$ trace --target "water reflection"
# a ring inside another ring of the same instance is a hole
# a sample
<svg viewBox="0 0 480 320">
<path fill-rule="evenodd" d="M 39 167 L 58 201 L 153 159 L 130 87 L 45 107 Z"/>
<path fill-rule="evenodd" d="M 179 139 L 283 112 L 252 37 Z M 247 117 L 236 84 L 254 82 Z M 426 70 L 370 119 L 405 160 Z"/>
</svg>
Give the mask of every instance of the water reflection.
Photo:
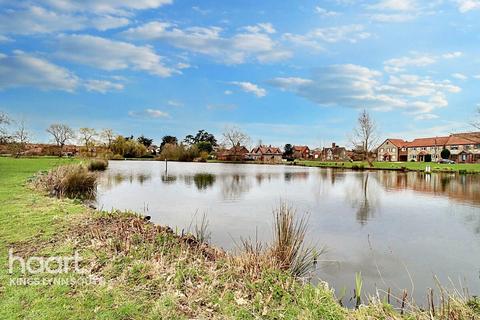
<svg viewBox="0 0 480 320">
<path fill-rule="evenodd" d="M 206 173 L 197 173 L 199 174 L 194 175 L 193 179 L 196 186 L 198 190 L 205 190 L 209 187 L 213 186 L 213 183 L 214 185 L 216 179 L 215 175 Z"/>
<path fill-rule="evenodd" d="M 344 287 L 351 288 L 355 272 L 362 272 L 366 292 L 375 294 L 375 287 L 410 288 L 409 273 L 413 276 L 417 287 L 426 288 L 434 286 L 432 273 L 447 283 L 449 278 L 466 278 L 470 290 L 480 294 L 478 271 L 480 264 L 480 175 L 430 174 L 410 172 L 405 173 L 390 171 L 354 171 L 286 166 L 183 163 L 169 163 L 168 173 L 158 162 L 112 162 L 100 180 L 97 207 L 125 209 L 143 212 L 146 204 L 154 222 L 169 225 L 180 230 L 188 228 L 195 212 L 208 212 L 212 242 L 228 250 L 233 249 L 240 238 L 257 237 L 262 242 L 271 240 L 272 208 L 278 206 L 279 199 L 286 200 L 300 212 L 310 212 L 308 242 L 328 247 L 328 261 L 336 261 L 320 269 L 318 276 L 340 291 Z M 425 291 L 419 289 L 416 299 L 423 300 Z"/>
</svg>

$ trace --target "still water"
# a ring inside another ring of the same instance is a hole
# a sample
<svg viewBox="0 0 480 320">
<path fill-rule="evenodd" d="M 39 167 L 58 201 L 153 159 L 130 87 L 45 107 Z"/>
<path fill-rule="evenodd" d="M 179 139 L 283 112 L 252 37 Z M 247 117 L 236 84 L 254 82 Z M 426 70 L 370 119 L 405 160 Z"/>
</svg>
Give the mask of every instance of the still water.
<svg viewBox="0 0 480 320">
<path fill-rule="evenodd" d="M 205 213 L 208 219 L 212 243 L 227 250 L 236 250 L 241 237 L 268 241 L 272 234 L 272 210 L 284 201 L 309 216 L 308 243 L 320 248 L 325 247 L 327 251 L 322 257 L 314 278 L 326 280 L 339 294 L 346 288 L 348 294 L 354 289 L 355 272 L 362 272 L 365 292 L 372 293 L 389 288 L 398 297 L 404 288 L 419 304 L 424 302 L 427 288 L 435 287 L 435 276 L 446 286 L 462 290 L 467 287 L 471 294 L 480 294 L 480 175 L 465 175 L 410 173 L 383 171 L 362 172 L 288 166 L 184 163 L 169 162 L 167 172 L 163 162 L 112 161 L 100 182 L 97 206 L 103 209 L 128 209 L 151 216 L 154 222 L 187 230 L 194 220 Z"/>
</svg>

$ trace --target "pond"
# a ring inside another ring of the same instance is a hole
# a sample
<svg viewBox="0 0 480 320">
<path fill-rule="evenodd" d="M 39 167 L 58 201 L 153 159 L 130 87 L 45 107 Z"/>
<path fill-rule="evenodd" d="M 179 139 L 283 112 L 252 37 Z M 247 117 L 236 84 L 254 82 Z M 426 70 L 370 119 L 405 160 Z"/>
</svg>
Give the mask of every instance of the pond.
<svg viewBox="0 0 480 320">
<path fill-rule="evenodd" d="M 151 216 L 153 222 L 170 226 L 179 231 L 186 230 L 205 213 L 208 220 L 212 243 L 227 250 L 237 250 L 241 238 L 256 238 L 260 241 L 270 241 L 272 234 L 272 210 L 284 201 L 309 217 L 308 243 L 327 250 L 322 256 L 314 278 L 327 281 L 339 295 L 345 288 L 349 298 L 354 287 L 355 272 L 361 272 L 364 284 L 364 292 L 370 293 L 391 288 L 392 294 L 399 297 L 404 288 L 419 303 L 424 303 L 427 288 L 436 288 L 435 276 L 444 285 L 461 291 L 468 288 L 470 294 L 480 294 L 480 175 L 428 174 L 412 172 L 406 173 L 391 171 L 355 171 L 275 165 L 192 163 L 168 162 L 168 171 L 164 162 L 148 161 L 112 161 L 100 180 L 97 204 L 100 209 L 127 209 Z"/>
</svg>

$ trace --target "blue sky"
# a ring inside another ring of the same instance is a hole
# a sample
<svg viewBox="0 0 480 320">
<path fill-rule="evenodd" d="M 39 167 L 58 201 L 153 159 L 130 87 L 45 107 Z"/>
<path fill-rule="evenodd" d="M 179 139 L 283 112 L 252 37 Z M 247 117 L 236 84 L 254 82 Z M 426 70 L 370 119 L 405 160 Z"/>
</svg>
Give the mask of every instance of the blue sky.
<svg viewBox="0 0 480 320">
<path fill-rule="evenodd" d="M 397 1 L 393 0 L 369 1 L 338 0 L 320 1 L 266 1 L 92 0 L 74 1 L 60 0 L 0 1 L 0 109 L 17 119 L 25 119 L 37 140 L 48 141 L 45 129 L 52 122 L 63 122 L 75 127 L 112 128 L 121 135 L 146 135 L 158 141 L 167 134 L 183 137 L 203 128 L 219 136 L 226 126 L 238 126 L 250 135 L 253 144 L 260 140 L 268 144 L 281 145 L 288 143 L 322 146 L 333 142 L 346 143 L 360 109 L 367 108 L 377 121 L 380 137 L 410 138 L 439 135 L 466 130 L 480 103 L 480 0 Z"/>
</svg>

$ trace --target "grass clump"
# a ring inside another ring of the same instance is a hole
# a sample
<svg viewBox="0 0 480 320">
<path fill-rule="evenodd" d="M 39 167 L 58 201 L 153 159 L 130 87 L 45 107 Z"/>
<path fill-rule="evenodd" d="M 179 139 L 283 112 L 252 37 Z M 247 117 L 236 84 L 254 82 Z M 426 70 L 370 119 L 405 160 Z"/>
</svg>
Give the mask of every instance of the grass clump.
<svg viewBox="0 0 480 320">
<path fill-rule="evenodd" d="M 39 174 L 33 181 L 33 186 L 38 189 L 47 192 L 51 195 L 59 198 L 86 199 L 90 199 L 95 196 L 97 185 L 97 177 L 95 173 L 89 171 L 89 170 L 84 164 L 73 164 L 71 165 L 60 166 L 49 171 Z"/>
<path fill-rule="evenodd" d="M 104 171 L 107 169 L 108 165 L 108 160 L 102 159 L 92 159 L 88 164 L 88 170 L 91 171 Z"/>
<path fill-rule="evenodd" d="M 297 212 L 286 203 L 281 203 L 278 209 L 274 209 L 273 238 L 272 243 L 266 245 L 250 239 L 243 239 L 241 244 L 243 251 L 239 257 L 240 265 L 250 274 L 257 274 L 263 270 L 270 269 L 279 270 L 288 273 L 296 279 L 305 278 L 315 266 L 318 256 L 324 252 L 317 252 L 314 247 L 309 247 L 305 245 L 305 238 L 307 231 L 308 220 L 306 216 L 298 217 Z"/>
</svg>

